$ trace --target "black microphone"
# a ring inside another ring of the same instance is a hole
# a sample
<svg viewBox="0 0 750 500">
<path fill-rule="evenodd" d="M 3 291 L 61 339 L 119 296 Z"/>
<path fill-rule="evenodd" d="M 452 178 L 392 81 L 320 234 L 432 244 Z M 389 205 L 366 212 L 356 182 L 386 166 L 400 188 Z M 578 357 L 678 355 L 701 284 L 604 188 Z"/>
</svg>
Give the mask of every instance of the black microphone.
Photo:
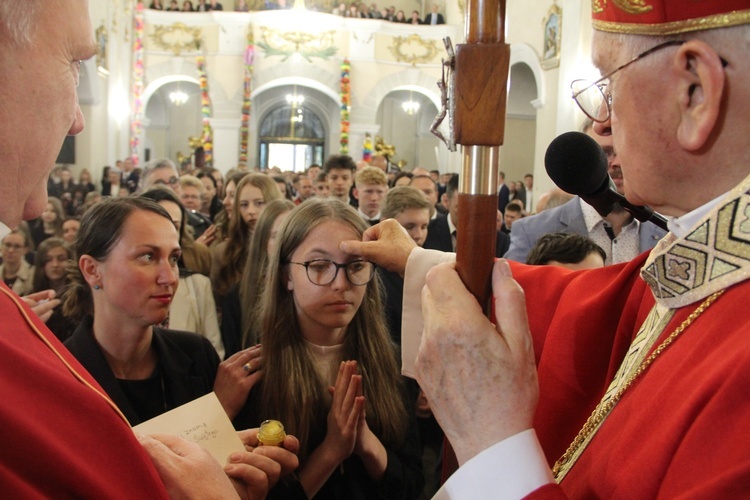
<svg viewBox="0 0 750 500">
<path fill-rule="evenodd" d="M 618 204 L 641 222 L 650 222 L 667 231 L 667 219 L 647 207 L 634 205 L 618 192 L 608 173 L 608 162 L 607 155 L 595 140 L 586 134 L 579 132 L 567 132 L 554 139 L 550 144 L 545 155 L 545 167 L 549 176 L 563 191 L 577 195 L 593 207 L 604 218 Z"/>
</svg>

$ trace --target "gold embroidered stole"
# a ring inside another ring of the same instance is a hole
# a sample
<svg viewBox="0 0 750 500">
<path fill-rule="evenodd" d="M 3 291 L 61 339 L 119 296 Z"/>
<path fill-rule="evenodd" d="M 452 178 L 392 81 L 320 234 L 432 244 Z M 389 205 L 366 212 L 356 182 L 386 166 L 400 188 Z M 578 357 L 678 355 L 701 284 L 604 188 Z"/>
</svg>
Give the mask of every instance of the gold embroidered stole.
<svg viewBox="0 0 750 500">
<path fill-rule="evenodd" d="M 656 304 L 649 313 L 629 349 L 619 369 L 596 409 L 602 408 L 622 388 L 625 383 L 638 368 L 652 348 L 656 341 L 661 335 L 674 315 L 675 311 L 660 305 Z M 576 462 L 607 418 L 598 423 L 594 430 L 587 435 L 585 439 L 559 468 L 556 473 L 556 482 L 561 482 Z"/>
<path fill-rule="evenodd" d="M 655 297 L 656 303 L 641 326 L 618 371 L 598 406 L 597 410 L 605 406 L 633 375 L 650 352 L 678 309 L 695 303 L 750 277 L 750 176 L 730 192 L 720 204 L 703 217 L 692 231 L 684 238 L 677 238 L 670 232 L 654 247 L 641 272 L 642 278 L 646 281 Z M 567 459 L 557 464 L 556 479 L 560 483 L 576 462 L 606 420 L 606 415 Z"/>
</svg>

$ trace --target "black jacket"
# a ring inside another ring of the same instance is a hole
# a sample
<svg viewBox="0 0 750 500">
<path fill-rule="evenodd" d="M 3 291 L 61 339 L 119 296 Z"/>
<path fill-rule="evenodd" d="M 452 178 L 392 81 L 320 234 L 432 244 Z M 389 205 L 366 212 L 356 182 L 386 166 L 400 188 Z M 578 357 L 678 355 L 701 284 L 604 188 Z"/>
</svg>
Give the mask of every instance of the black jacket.
<svg viewBox="0 0 750 500">
<path fill-rule="evenodd" d="M 212 392 L 219 363 L 218 355 L 209 341 L 197 334 L 163 329 L 154 326 L 153 343 L 156 349 L 159 366 L 162 372 L 170 410 Z M 91 374 L 120 409 L 133 426 L 141 423 L 133 407 L 120 387 L 100 348 L 94 338 L 92 327 L 93 319 L 88 316 L 64 344 L 68 349 Z"/>
<path fill-rule="evenodd" d="M 446 217 L 438 217 L 431 221 L 428 227 L 428 233 L 423 248 L 439 250 L 445 252 L 453 252 L 452 240 L 448 223 Z M 510 237 L 500 231 L 497 231 L 495 256 L 499 258 L 503 256 L 510 246 Z"/>
</svg>

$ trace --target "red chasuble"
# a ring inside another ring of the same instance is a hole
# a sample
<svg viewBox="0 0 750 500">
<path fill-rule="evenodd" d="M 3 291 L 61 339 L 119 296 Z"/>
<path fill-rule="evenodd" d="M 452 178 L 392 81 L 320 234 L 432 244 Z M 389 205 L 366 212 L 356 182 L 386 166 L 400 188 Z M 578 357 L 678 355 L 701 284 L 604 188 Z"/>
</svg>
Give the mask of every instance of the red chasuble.
<svg viewBox="0 0 750 500">
<path fill-rule="evenodd" d="M 692 497 L 736 498 L 748 496 L 750 486 L 750 282 L 745 281 L 731 287 L 700 315 L 625 393 L 559 487 L 551 484 L 531 494 L 531 498 L 657 498 Z M 539 374 L 540 398 L 534 425 L 550 466 L 564 453 L 606 391 L 630 345 L 654 303 L 652 292 L 638 275 L 647 257 L 646 253 L 628 264 L 576 273 L 539 266 L 513 265 L 513 274 L 525 291 Z M 697 308 L 701 301 L 678 309 L 656 344 L 671 333 Z"/>
<path fill-rule="evenodd" d="M 138 442 L 129 426 L 101 396 L 78 380 L 48 346 L 44 344 L 34 331 L 39 330 L 71 367 L 99 392 L 105 392 L 34 314 L 4 284 L 0 284 L 3 289 L 0 293 L 0 491 L 5 498 L 166 498 L 167 494 L 149 458 Z M 12 298 L 2 292 L 12 293 Z"/>
</svg>

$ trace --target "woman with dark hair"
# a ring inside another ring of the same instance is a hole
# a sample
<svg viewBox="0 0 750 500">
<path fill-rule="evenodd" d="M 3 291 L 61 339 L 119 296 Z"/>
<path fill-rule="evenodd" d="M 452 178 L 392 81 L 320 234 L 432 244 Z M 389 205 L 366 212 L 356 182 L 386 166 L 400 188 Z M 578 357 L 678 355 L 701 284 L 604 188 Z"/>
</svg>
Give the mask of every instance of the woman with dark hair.
<svg viewBox="0 0 750 500">
<path fill-rule="evenodd" d="M 204 186 L 204 193 L 201 202 L 202 202 L 200 211 L 203 215 L 207 215 L 211 219 L 212 223 L 223 207 L 221 200 L 218 193 L 218 186 L 215 178 L 208 171 L 201 171 L 196 174 L 196 177 L 201 180 Z"/>
<path fill-rule="evenodd" d="M 61 296 L 65 289 L 67 284 L 66 275 L 66 268 L 67 264 L 73 257 L 73 253 L 62 238 L 48 238 L 41 243 L 37 248 L 35 255 L 34 280 L 33 292 L 51 289 L 55 291 L 57 297 Z"/>
<path fill-rule="evenodd" d="M 156 326 L 166 319 L 178 282 L 177 263 L 180 257 L 178 235 L 167 212 L 150 199 L 131 197 L 106 200 L 90 209 L 83 218 L 77 242 L 78 266 L 72 266 L 72 282 L 64 295 L 64 314 L 84 320 L 65 344 L 99 383 L 133 425 L 140 423 L 206 394 L 214 390 L 231 418 L 246 400 L 241 378 L 248 379 L 241 365 L 227 366 L 217 374 L 219 359 L 210 341 L 195 334 L 162 329 Z"/>
<path fill-rule="evenodd" d="M 49 196 L 46 207 L 42 214 L 34 223 L 31 228 L 31 236 L 36 247 L 45 239 L 51 237 L 62 237 L 62 225 L 66 215 L 61 201 L 57 198 Z"/>
<path fill-rule="evenodd" d="M 201 273 L 196 269 L 201 267 L 210 269 L 210 251 L 203 245 L 193 241 L 192 237 L 185 231 L 186 210 L 177 197 L 169 188 L 156 187 L 142 194 L 142 197 L 155 201 L 168 212 L 180 237 L 180 245 L 182 249 L 182 256 L 178 264 L 180 272 L 179 280 L 180 284 L 170 307 L 169 324 L 171 328 L 200 334 L 211 342 L 222 360 L 225 356 L 224 345 L 222 341 L 211 283 L 206 274 Z M 209 259 L 204 263 L 200 262 Z"/>
<path fill-rule="evenodd" d="M 35 256 L 33 293 L 51 290 L 55 291 L 55 297 L 61 297 L 68 285 L 68 267 L 75 255 L 64 239 L 52 237 L 45 240 L 38 246 Z M 77 325 L 73 319 L 65 317 L 62 313 L 62 307 L 58 306 L 54 308 L 50 317 L 45 323 L 58 339 L 63 341 L 72 335 Z"/>
<path fill-rule="evenodd" d="M 280 498 L 374 498 L 407 499 L 418 498 L 423 485 L 419 444 L 413 410 L 407 403 L 399 371 L 396 349 L 387 332 L 373 264 L 343 253 L 338 246 L 345 240 L 360 240 L 367 225 L 352 207 L 338 200 L 319 200 L 314 198 L 296 207 L 282 224 L 276 247 L 270 259 L 267 283 L 261 299 L 262 361 L 263 378 L 234 424 L 239 427 L 272 418 L 281 420 L 286 429 L 300 438 L 300 466 L 294 479 L 277 485 L 269 496 Z"/>
</svg>

